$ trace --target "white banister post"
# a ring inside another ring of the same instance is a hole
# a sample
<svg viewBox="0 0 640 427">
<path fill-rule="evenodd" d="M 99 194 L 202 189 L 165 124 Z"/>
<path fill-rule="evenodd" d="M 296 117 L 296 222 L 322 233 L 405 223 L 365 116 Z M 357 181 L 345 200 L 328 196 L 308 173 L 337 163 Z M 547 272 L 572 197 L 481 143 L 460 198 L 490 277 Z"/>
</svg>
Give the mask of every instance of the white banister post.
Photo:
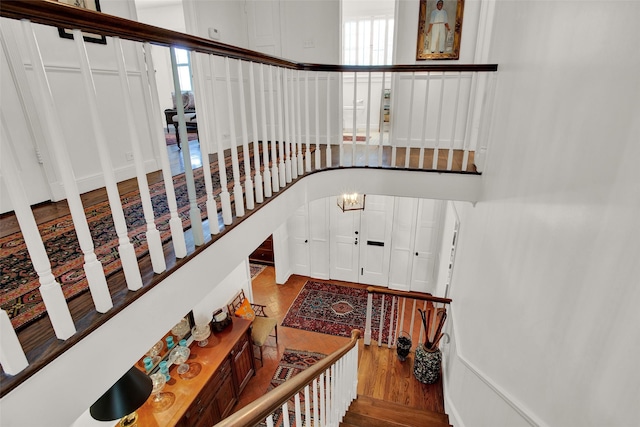
<svg viewBox="0 0 640 427">
<path fill-rule="evenodd" d="M 291 159 L 292 179 L 295 179 L 299 176 L 297 154 L 296 122 L 295 95 L 295 88 L 293 84 L 294 80 L 294 74 L 292 70 L 289 70 L 288 74 L 290 75 L 287 86 L 289 91 L 289 96 L 286 103 L 290 106 L 290 115 L 289 117 L 290 129 Z"/>
<path fill-rule="evenodd" d="M 109 152 L 106 138 L 97 105 L 97 95 L 83 36 L 81 30 L 72 30 L 80 64 L 80 69 L 89 113 L 91 118 L 93 134 L 98 152 L 98 157 L 102 168 L 104 181 L 114 225 L 118 238 L 118 252 L 129 291 L 136 291 L 142 287 L 142 280 L 135 250 L 129 238 L 126 221 L 124 214 Z"/>
<path fill-rule="evenodd" d="M 373 301 L 373 294 L 369 291 L 367 298 L 366 318 L 364 336 L 364 345 L 370 345 L 371 341 L 371 333 L 372 335 L 371 329 L 372 323 Z"/>
<path fill-rule="evenodd" d="M 393 343 L 395 342 L 394 338 L 394 334 L 393 321 L 396 308 L 397 297 L 395 296 L 391 296 L 391 312 L 389 322 L 389 333 L 387 343 L 387 347 L 391 349 Z"/>
<path fill-rule="evenodd" d="M 382 344 L 382 334 L 384 323 L 384 314 L 386 298 L 385 299 L 385 294 L 381 294 L 380 316 L 379 325 L 379 330 L 377 343 L 379 348 Z"/>
<path fill-rule="evenodd" d="M 206 61 L 207 55 L 194 52 L 190 58 L 192 66 L 193 88 L 195 93 L 200 95 L 195 98 L 196 110 L 201 117 L 207 117 L 210 115 L 211 103 L 214 102 L 209 96 L 205 96 L 207 90 L 206 77 L 203 67 L 203 61 Z M 202 164 L 203 177 L 211 177 L 211 144 L 213 140 L 213 135 L 212 122 L 203 119 L 198 126 L 198 137 L 200 148 Z M 217 205 L 213 193 L 214 189 L 211 179 L 203 179 L 205 186 L 206 200 L 205 205 L 209 226 L 209 234 L 214 235 L 219 234 L 220 230 L 219 226 Z"/>
<path fill-rule="evenodd" d="M 311 427 L 311 418 L 310 397 L 310 386 L 308 385 L 304 387 L 305 409 L 305 423 L 306 427 Z"/>
<path fill-rule="evenodd" d="M 226 85 L 227 99 L 227 103 L 229 114 L 230 136 L 230 146 L 232 166 L 232 172 L 234 184 L 233 189 L 234 201 L 236 216 L 241 217 L 245 215 L 243 193 L 239 169 L 239 165 L 235 121 L 235 115 L 231 82 L 229 58 L 225 56 Z M 240 82 L 238 83 L 241 85 L 244 83 Z"/>
<path fill-rule="evenodd" d="M 326 105 L 326 144 L 327 146 L 325 155 L 326 157 L 326 167 L 329 168 L 332 166 L 332 157 L 330 135 L 331 135 L 330 118 L 331 114 L 330 97 L 331 90 L 330 92 L 331 73 L 329 71 L 327 74 Z"/>
<path fill-rule="evenodd" d="M 296 392 L 294 396 L 295 414 L 295 423 L 296 427 L 299 426 L 303 427 L 302 426 L 302 416 L 300 398 L 300 393 Z M 288 418 L 288 414 L 284 413 L 283 414 L 283 419 L 284 417 Z"/>
<path fill-rule="evenodd" d="M 376 166 L 381 167 L 382 165 L 383 146 L 385 129 L 384 128 L 384 108 L 381 107 L 385 105 L 384 104 L 386 81 L 386 72 L 382 72 L 382 90 L 380 96 L 380 101 L 381 109 L 380 107 L 379 128 L 380 130 L 378 146 L 378 153 L 377 157 L 378 161 Z M 389 121 L 389 129 L 391 125 Z M 389 108 L 391 107 L 389 104 Z"/>
<path fill-rule="evenodd" d="M 274 427 L 273 415 L 269 415 L 266 419 L 266 421 L 267 427 Z"/>
<path fill-rule="evenodd" d="M 245 187 L 246 207 L 251 210 L 255 208 L 254 197 L 254 188 L 251 173 L 251 156 L 248 144 L 248 133 L 246 113 L 246 105 L 244 87 L 244 81 L 242 67 L 243 65 L 242 60 L 238 60 L 239 100 L 240 98 L 240 110 L 242 134 L 243 154 L 243 159 L 245 178 Z"/>
<path fill-rule="evenodd" d="M 9 318 L 9 317 L 5 310 L 0 310 L 0 363 L 5 373 L 9 375 L 16 375 L 29 365 L 28 361 Z"/>
<path fill-rule="evenodd" d="M 314 425 L 317 426 L 319 425 L 319 415 L 318 388 L 318 378 L 317 378 L 313 380 L 312 385 L 313 407 L 313 415 Z M 310 419 L 307 424 L 307 427 L 311 427 L 311 424 Z"/>
<path fill-rule="evenodd" d="M 216 131 L 216 140 L 217 152 L 218 172 L 220 181 L 221 191 L 220 196 L 223 221 L 224 225 L 230 225 L 233 220 L 231 205 L 230 195 L 228 191 L 228 186 L 224 153 L 224 148 L 222 138 L 222 133 L 220 124 L 217 119 L 217 115 L 215 109 L 215 100 L 218 93 L 216 86 L 216 79 L 214 59 L 214 55 L 209 55 L 209 59 L 212 85 L 211 83 L 211 96 L 214 101 L 211 112 L 212 116 L 211 118 L 214 124 Z"/>
<path fill-rule="evenodd" d="M 371 123 L 371 101 L 372 79 L 372 75 L 371 71 L 368 72 L 367 93 L 367 116 L 366 121 L 365 144 L 365 166 L 370 166 L 370 158 L 369 151 Z M 382 122 L 379 124 L 382 125 Z"/>
<path fill-rule="evenodd" d="M 451 132 L 451 138 L 448 152 L 447 161 L 447 170 L 452 170 L 454 150 L 456 132 L 457 128 L 457 121 L 458 111 L 460 92 L 462 73 L 458 72 L 456 91 L 452 123 Z"/>
<path fill-rule="evenodd" d="M 282 93 L 282 88 L 280 68 L 276 66 L 275 71 L 276 86 L 277 90 L 275 95 L 276 99 L 278 119 L 278 149 L 279 161 L 278 165 L 279 183 L 280 188 L 284 188 L 286 185 L 286 171 L 285 160 L 283 118 L 282 102 L 284 101 Z"/>
<path fill-rule="evenodd" d="M 357 97 L 358 73 L 354 71 L 353 86 L 353 93 L 352 106 L 353 110 L 352 117 L 352 133 L 351 156 L 351 166 L 355 166 L 356 151 L 357 131 Z"/>
<path fill-rule="evenodd" d="M 326 385 L 325 383 L 326 397 L 325 410 L 324 425 L 331 425 L 332 419 L 331 413 L 333 405 L 333 395 L 331 386 L 333 382 L 333 378 L 331 374 L 331 367 L 328 367 L 325 373 Z"/>
<path fill-rule="evenodd" d="M 305 79 L 305 101 L 304 105 L 305 115 L 305 142 L 306 146 L 305 159 L 305 172 L 312 172 L 312 165 L 310 147 L 310 123 L 309 112 L 310 108 L 309 89 L 309 72 L 303 72 Z"/>
<path fill-rule="evenodd" d="M 296 81 L 297 91 L 296 93 L 297 97 L 297 106 L 296 110 L 297 114 L 298 144 L 298 175 L 304 175 L 304 158 L 302 142 L 302 129 L 301 112 L 302 108 L 301 101 L 301 71 L 297 69 L 297 83 Z"/>
<path fill-rule="evenodd" d="M 290 427 L 290 422 L 288 414 L 289 414 L 288 407 L 288 402 L 284 402 L 281 407 L 282 409 L 282 416 L 284 427 Z"/>
<path fill-rule="evenodd" d="M 140 143 L 139 135 L 133 120 L 134 115 L 133 110 L 129 83 L 126 71 L 124 56 L 121 42 L 119 37 L 112 37 L 114 47 L 120 84 L 129 136 L 131 140 L 131 145 L 142 207 L 147 228 L 145 233 L 149 251 L 149 255 L 151 260 L 154 273 L 158 274 L 166 270 L 166 263 L 163 251 L 160 234 L 155 223 L 155 219 L 150 197 L 149 187 L 146 175 Z"/>
<path fill-rule="evenodd" d="M 271 166 L 272 189 L 274 193 L 279 191 L 279 175 L 277 151 L 277 139 L 276 132 L 277 126 L 275 116 L 275 103 L 274 96 L 275 98 L 273 83 L 273 66 L 269 64 L 268 69 L 269 112 L 270 116 L 271 132 L 270 131 L 271 139 L 270 137 L 271 152 Z"/>
<path fill-rule="evenodd" d="M 417 300 L 413 299 L 410 328 L 409 334 L 413 343 L 417 342 L 414 339 L 413 335 L 415 318 L 416 311 L 417 305 Z"/>
<path fill-rule="evenodd" d="M 281 101 L 284 105 L 284 117 L 280 119 L 284 121 L 284 143 L 286 159 L 284 163 L 285 168 L 284 171 L 284 185 L 291 182 L 293 178 L 292 176 L 291 153 L 290 147 L 291 143 L 289 128 L 290 121 L 289 110 L 289 105 L 287 69 L 283 67 L 282 72 L 282 99 Z M 281 175 L 281 183 L 283 182 Z M 280 79 L 278 81 L 280 85 Z"/>
<path fill-rule="evenodd" d="M 264 200 L 263 184 L 260 166 L 260 153 L 258 133 L 258 129 L 257 125 L 258 121 L 256 107 L 257 99 L 256 101 L 255 82 L 253 62 L 249 62 L 250 95 L 251 99 L 252 129 L 253 149 L 255 180 L 255 198 L 257 203 L 262 203 Z"/>
<path fill-rule="evenodd" d="M 20 173 L 16 165 L 19 165 L 18 159 L 14 158 L 10 136 L 4 116 L 0 110 L 0 125 L 1 135 L 0 142 L 2 155 L 0 156 L 2 175 L 5 181 L 5 187 L 11 201 L 34 269 L 38 275 L 40 284 L 39 290 L 46 308 L 57 338 L 65 340 L 75 334 L 76 330 L 60 284 L 56 281 L 51 269 L 51 265 L 28 200 L 26 191 L 20 179 Z"/>
<path fill-rule="evenodd" d="M 432 168 L 437 170 L 438 158 L 439 154 L 440 132 L 442 121 L 442 113 L 445 88 L 445 73 L 442 71 L 440 81 L 440 97 L 438 105 L 438 110 L 437 121 L 436 125 L 433 157 Z"/>
<path fill-rule="evenodd" d="M 410 150 L 412 135 L 413 114 L 413 110 L 415 87 L 415 70 L 411 76 L 411 81 L 408 112 L 407 138 L 405 146 L 405 160 L 404 167 L 407 168 L 409 167 L 410 157 Z"/>
<path fill-rule="evenodd" d="M 41 98 L 51 146 L 64 187 L 73 223 L 80 247 L 84 255 L 85 262 L 83 266 L 91 294 L 97 311 L 103 314 L 111 309 L 113 305 L 102 265 L 95 255 L 93 243 L 71 162 L 64 142 L 64 138 L 46 73 L 36 38 L 30 21 L 22 20 L 22 26 L 29 49 L 30 57 Z"/>
<path fill-rule="evenodd" d="M 396 145 L 396 141 L 394 141 L 394 115 L 397 116 L 396 114 L 399 103 L 397 100 L 398 99 L 397 92 L 399 84 L 399 73 L 391 73 L 391 92 L 389 118 L 389 143 L 392 148 L 391 167 L 397 167 L 396 162 L 397 149 Z"/>
<path fill-rule="evenodd" d="M 152 126 L 151 129 L 152 134 L 156 141 L 158 154 L 161 162 L 163 179 L 170 215 L 169 223 L 174 250 L 175 258 L 183 258 L 187 256 L 187 251 L 182 221 L 177 212 L 177 204 L 170 164 L 166 147 L 166 141 L 160 126 Z M 150 90 L 153 108 L 156 116 L 161 115 L 154 67 L 151 52 L 151 45 L 144 42 L 145 56 L 147 63 L 147 74 L 150 84 Z"/>
<path fill-rule="evenodd" d="M 471 73 L 471 82 L 467 100 L 467 107 L 464 131 L 462 139 L 463 143 L 463 152 L 462 171 L 466 171 L 468 166 L 469 154 L 469 148 L 471 140 L 471 127 L 474 115 L 475 98 L 477 91 L 478 73 Z"/>
<path fill-rule="evenodd" d="M 420 150 L 419 159 L 419 164 L 418 166 L 421 170 L 424 166 L 424 154 L 426 142 L 427 117 L 429 101 L 429 91 L 431 78 L 430 76 L 430 72 L 427 72 L 426 87 L 424 99 L 423 114 L 423 120 L 422 129 Z"/>
<path fill-rule="evenodd" d="M 272 197 L 272 180 L 271 171 L 269 167 L 269 149 L 266 112 L 266 93 L 264 79 L 264 70 L 265 64 L 260 64 L 260 93 L 262 94 L 261 99 L 262 135 L 262 143 L 263 159 L 264 171 L 263 175 L 264 187 L 264 193 L 265 197 Z M 275 162 L 275 158 L 273 158 L 271 162 Z"/>
<path fill-rule="evenodd" d="M 317 170 L 321 169 L 321 164 L 320 141 L 320 129 L 319 131 L 320 123 L 319 119 L 320 117 L 319 90 L 319 72 L 315 72 L 315 127 L 316 135 L 315 139 L 316 144 L 315 161 L 315 169 Z"/>
<path fill-rule="evenodd" d="M 197 247 L 204 243 L 204 235 L 201 214 L 197 201 L 193 171 L 193 167 L 191 163 L 190 149 L 186 129 L 186 122 L 184 114 L 184 106 L 182 102 L 182 93 L 180 85 L 175 49 L 174 47 L 170 47 L 170 55 L 176 103 L 176 107 L 178 119 L 178 130 L 180 138 L 182 142 L 182 152 L 185 178 L 190 209 L 189 210 L 189 215 L 194 243 Z"/>
</svg>

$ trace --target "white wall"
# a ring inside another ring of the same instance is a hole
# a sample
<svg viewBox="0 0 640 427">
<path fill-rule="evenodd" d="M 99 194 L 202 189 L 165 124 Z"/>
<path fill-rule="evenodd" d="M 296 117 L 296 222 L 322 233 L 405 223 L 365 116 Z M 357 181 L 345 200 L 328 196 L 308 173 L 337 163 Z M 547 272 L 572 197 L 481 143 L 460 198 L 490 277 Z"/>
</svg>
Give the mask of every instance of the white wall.
<svg viewBox="0 0 640 427">
<path fill-rule="evenodd" d="M 552 426 L 635 426 L 640 418 L 638 401 L 640 378 L 636 357 L 640 352 L 639 317 L 640 202 L 636 161 L 640 156 L 640 94 L 639 2 L 497 1 L 490 61 L 500 64 L 493 133 L 484 176 L 484 200 L 473 207 L 461 207 L 461 229 L 452 287 L 453 309 L 459 353 L 496 388 L 503 390 L 510 401 L 519 402 L 533 423 Z M 472 373 L 453 360 L 450 396 L 465 426 L 509 425 L 501 415 L 506 404 L 487 387 L 482 394 Z"/>
</svg>

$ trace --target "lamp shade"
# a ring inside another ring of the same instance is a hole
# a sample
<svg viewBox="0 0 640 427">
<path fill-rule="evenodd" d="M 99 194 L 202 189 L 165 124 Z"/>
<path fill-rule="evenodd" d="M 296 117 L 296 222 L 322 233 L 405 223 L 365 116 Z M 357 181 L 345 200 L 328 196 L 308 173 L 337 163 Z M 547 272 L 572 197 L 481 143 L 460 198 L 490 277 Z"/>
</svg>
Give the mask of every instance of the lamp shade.
<svg viewBox="0 0 640 427">
<path fill-rule="evenodd" d="M 124 375 L 90 407 L 90 413 L 93 418 L 100 421 L 110 421 L 119 419 L 134 412 L 141 406 L 142 406 L 150 395 L 153 387 L 151 378 L 137 368 L 133 367 Z"/>
</svg>

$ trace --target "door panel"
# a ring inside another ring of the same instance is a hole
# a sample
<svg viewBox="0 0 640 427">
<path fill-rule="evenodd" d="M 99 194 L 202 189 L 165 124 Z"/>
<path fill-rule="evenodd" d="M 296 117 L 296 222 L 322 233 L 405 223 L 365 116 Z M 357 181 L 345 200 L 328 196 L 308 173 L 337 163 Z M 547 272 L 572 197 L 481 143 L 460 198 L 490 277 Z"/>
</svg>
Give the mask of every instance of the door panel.
<svg viewBox="0 0 640 427">
<path fill-rule="evenodd" d="M 257 2 L 246 2 L 248 22 L 249 49 L 275 56 L 281 56 L 280 13 L 280 5 L 279 1 L 259 1 Z"/>
<path fill-rule="evenodd" d="M 303 205 L 295 211 L 288 221 L 288 226 L 292 255 L 292 273 L 306 276 L 310 276 L 309 248 L 308 239 L 307 206 Z"/>
<path fill-rule="evenodd" d="M 335 197 L 331 197 L 329 201 L 331 213 L 331 251 L 330 255 L 331 259 L 331 279 L 358 282 L 359 274 L 359 251 L 358 251 L 360 223 L 360 211 L 350 211 L 344 212 L 337 206 Z"/>
<path fill-rule="evenodd" d="M 436 262 L 436 256 L 439 241 L 438 226 L 440 223 L 440 215 L 442 208 L 442 202 L 437 200 L 420 199 L 418 203 L 418 214 L 416 227 L 415 248 L 411 280 L 411 291 L 434 293 L 436 273 L 434 269 Z"/>
<path fill-rule="evenodd" d="M 379 196 L 371 195 L 366 197 L 365 210 L 361 212 L 360 263 L 360 278 L 359 283 L 369 284 L 387 287 L 389 280 L 389 268 L 391 248 L 391 236 L 393 220 L 393 208 L 394 198 L 390 196 Z"/>
<path fill-rule="evenodd" d="M 389 288 L 393 289 L 406 291 L 410 290 L 411 275 L 413 263 L 415 237 L 414 228 L 416 219 L 418 200 L 413 198 L 395 197 L 393 221 L 389 275 Z"/>
<path fill-rule="evenodd" d="M 329 197 L 309 202 L 308 208 L 309 252 L 309 258 L 310 276 L 314 278 L 326 279 L 330 279 L 330 262 L 329 258 L 330 254 L 329 235 Z"/>
</svg>

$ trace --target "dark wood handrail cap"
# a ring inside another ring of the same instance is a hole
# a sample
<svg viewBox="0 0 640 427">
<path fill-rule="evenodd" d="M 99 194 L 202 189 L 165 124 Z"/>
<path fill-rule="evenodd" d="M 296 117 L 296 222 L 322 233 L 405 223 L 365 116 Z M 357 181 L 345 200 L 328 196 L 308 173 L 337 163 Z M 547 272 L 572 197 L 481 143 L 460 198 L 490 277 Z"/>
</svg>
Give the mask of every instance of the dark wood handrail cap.
<svg viewBox="0 0 640 427">
<path fill-rule="evenodd" d="M 389 295 L 402 297 L 416 299 L 426 301 L 448 304 L 452 302 L 452 299 L 448 298 L 436 297 L 430 294 L 421 293 L 417 292 L 403 291 L 393 290 L 374 286 L 370 286 L 366 288 L 368 293 L 373 293 Z"/>
</svg>

